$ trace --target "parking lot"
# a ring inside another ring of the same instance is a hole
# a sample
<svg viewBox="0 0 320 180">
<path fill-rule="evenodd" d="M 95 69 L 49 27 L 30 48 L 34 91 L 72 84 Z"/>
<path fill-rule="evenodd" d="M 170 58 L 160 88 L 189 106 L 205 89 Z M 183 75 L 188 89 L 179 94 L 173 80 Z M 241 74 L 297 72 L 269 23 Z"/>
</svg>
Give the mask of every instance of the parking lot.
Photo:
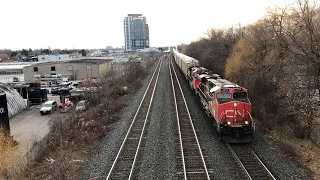
<svg viewBox="0 0 320 180">
<path fill-rule="evenodd" d="M 23 111 L 11 118 L 10 117 L 10 121 L 11 135 L 13 135 L 15 140 L 19 142 L 18 146 L 14 147 L 16 148 L 18 153 L 24 154 L 30 149 L 32 145 L 35 140 L 39 140 L 45 136 L 49 131 L 49 122 L 53 114 L 43 115 L 40 114 L 40 111 L 41 105 L 35 105 L 26 110 Z M 59 96 L 54 96 L 48 95 L 48 100 L 56 100 L 59 104 Z"/>
</svg>

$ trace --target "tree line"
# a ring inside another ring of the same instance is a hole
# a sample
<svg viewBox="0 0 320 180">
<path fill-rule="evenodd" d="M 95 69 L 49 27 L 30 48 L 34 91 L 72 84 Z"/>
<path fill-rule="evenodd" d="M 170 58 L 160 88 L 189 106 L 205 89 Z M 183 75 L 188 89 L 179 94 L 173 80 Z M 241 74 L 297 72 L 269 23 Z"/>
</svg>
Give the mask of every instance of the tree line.
<svg viewBox="0 0 320 180">
<path fill-rule="evenodd" d="M 37 49 L 33 50 L 30 48 L 28 49 L 24 49 L 13 51 L 9 49 L 6 49 L 0 50 L 0 54 L 4 54 L 8 56 L 9 57 L 13 58 L 19 56 L 17 55 L 28 56 L 32 56 L 43 55 L 48 54 L 46 55 L 53 54 L 64 54 L 81 53 L 83 57 L 87 55 L 87 51 L 84 49 L 68 50 L 70 49 L 53 49 L 55 50 L 47 49 Z"/>
<path fill-rule="evenodd" d="M 316 126 L 319 108 L 320 68 L 320 8 L 316 1 L 300 0 L 295 3 L 284 8 L 277 8 L 269 9 L 266 15 L 255 23 L 244 27 L 234 27 L 226 29 L 212 29 L 207 33 L 207 37 L 197 40 L 181 48 L 184 53 L 199 60 L 201 65 L 210 69 L 217 73 L 222 75 L 227 79 L 249 89 L 249 93 L 250 99 L 253 105 L 254 114 L 262 125 L 269 130 L 276 126 L 285 124 L 292 128 L 295 135 L 299 137 L 310 137 L 312 127 Z"/>
</svg>

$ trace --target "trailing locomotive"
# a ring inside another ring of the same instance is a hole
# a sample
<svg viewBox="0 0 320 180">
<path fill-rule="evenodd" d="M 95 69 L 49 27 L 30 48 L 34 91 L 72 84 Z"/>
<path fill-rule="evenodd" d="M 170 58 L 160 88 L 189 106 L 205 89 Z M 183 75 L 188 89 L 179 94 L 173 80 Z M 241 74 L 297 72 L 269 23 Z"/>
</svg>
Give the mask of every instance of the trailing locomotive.
<svg viewBox="0 0 320 180">
<path fill-rule="evenodd" d="M 199 61 L 195 59 L 180 53 L 173 49 L 171 53 L 174 60 L 180 69 L 182 71 L 190 86 L 194 91 L 198 100 L 201 102 L 203 108 L 208 116 L 214 120 L 214 122 L 218 136 L 227 142 L 232 143 L 246 143 L 252 141 L 255 127 L 253 119 L 251 115 L 251 104 L 248 95 L 248 90 L 236 84 L 221 78 L 218 74 L 213 73 L 207 69 L 199 66 Z"/>
</svg>

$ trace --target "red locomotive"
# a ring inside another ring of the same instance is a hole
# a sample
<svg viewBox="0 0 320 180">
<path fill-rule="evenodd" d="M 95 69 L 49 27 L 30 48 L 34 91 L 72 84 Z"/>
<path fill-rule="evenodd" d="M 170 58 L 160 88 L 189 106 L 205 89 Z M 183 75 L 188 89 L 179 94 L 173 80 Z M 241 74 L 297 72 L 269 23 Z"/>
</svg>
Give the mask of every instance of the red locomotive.
<svg viewBox="0 0 320 180">
<path fill-rule="evenodd" d="M 251 104 L 248 95 L 248 90 L 233 83 L 221 78 L 218 74 L 214 74 L 206 68 L 199 66 L 199 61 L 173 50 L 172 54 L 175 61 L 189 82 L 191 87 L 194 91 L 198 99 L 201 103 L 208 116 L 214 120 L 217 132 L 220 138 L 230 143 L 246 143 L 252 141 L 254 130 L 254 122 L 251 113 Z"/>
</svg>

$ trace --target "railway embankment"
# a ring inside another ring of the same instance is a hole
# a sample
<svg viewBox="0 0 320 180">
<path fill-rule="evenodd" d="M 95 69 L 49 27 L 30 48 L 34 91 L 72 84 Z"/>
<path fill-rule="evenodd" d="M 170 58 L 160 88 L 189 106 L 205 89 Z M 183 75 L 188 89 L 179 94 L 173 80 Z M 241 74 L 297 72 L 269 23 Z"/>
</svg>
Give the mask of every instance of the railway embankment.
<svg viewBox="0 0 320 180">
<path fill-rule="evenodd" d="M 320 153 L 319 89 L 320 89 L 319 79 L 320 75 L 318 67 L 320 66 L 319 59 L 319 53 L 312 44 L 319 44 L 319 26 L 317 25 L 319 20 L 319 6 L 311 3 L 311 1 L 299 1 L 289 5 L 285 8 L 271 8 L 263 18 L 256 22 L 245 27 L 240 26 L 224 29 L 212 29 L 208 31 L 208 38 L 203 38 L 188 45 L 182 48 L 183 53 L 199 60 L 201 65 L 223 76 L 223 77 L 248 89 L 250 98 L 252 104 L 254 116 L 261 131 L 264 131 L 266 136 L 277 146 L 279 151 L 299 161 L 305 166 L 320 176 L 320 161 L 316 154 Z M 299 24 L 299 31 L 291 24 Z"/>
<path fill-rule="evenodd" d="M 127 105 L 126 99 L 130 96 L 143 84 L 142 82 L 145 77 L 159 55 L 154 53 L 150 56 L 142 56 L 143 63 L 129 62 L 121 65 L 122 71 L 112 71 L 99 81 L 99 89 L 95 95 L 86 97 L 91 100 L 90 108 L 86 111 L 82 113 L 75 113 L 71 114 L 73 120 L 68 128 L 61 123 L 61 117 L 53 118 L 50 130 L 50 135 L 45 143 L 41 154 L 37 154 L 38 158 L 31 162 L 25 172 L 16 179 L 79 179 L 85 165 L 86 159 L 94 153 L 97 147 L 112 125 L 118 118 L 117 113 Z"/>
<path fill-rule="evenodd" d="M 178 126 L 175 110 L 175 106 L 169 69 L 169 63 L 168 59 L 164 59 L 160 72 L 158 82 L 145 131 L 143 138 L 143 149 L 138 150 L 137 153 L 138 160 L 133 167 L 133 155 L 126 158 L 131 159 L 124 170 L 133 168 L 133 177 L 137 179 L 176 179 L 183 176 L 184 172 L 181 164 L 182 156 L 180 151 Z M 198 140 L 210 178 L 215 179 L 247 179 L 243 169 L 237 163 L 225 143 L 219 140 L 211 119 L 205 113 L 196 98 L 178 67 L 174 65 L 183 92 L 190 112 Z M 96 152 L 88 161 L 82 175 L 82 179 L 94 178 L 99 179 L 106 179 L 111 165 L 115 159 L 125 136 L 128 133 L 130 125 L 137 110 L 147 86 L 151 78 L 149 77 L 143 83 L 142 87 L 129 99 L 128 104 L 119 114 L 119 119 L 111 124 L 107 133 Z M 258 132 L 256 139 L 251 146 L 254 152 L 258 155 L 265 165 L 277 179 L 310 179 L 310 175 L 309 171 L 300 166 L 299 163 L 275 151 L 267 138 Z M 192 174 L 199 173 L 198 169 L 186 169 L 187 177 L 192 178 Z M 201 157 L 194 155 L 195 161 L 189 161 L 185 163 L 202 162 Z M 187 139 L 181 139 L 188 146 L 197 145 Z M 192 156 L 188 150 L 186 150 L 187 156 Z M 185 132 L 190 130 L 184 128 L 180 129 Z M 141 132 L 141 128 L 134 129 Z M 184 113 L 181 118 L 187 117 Z M 110 179 L 112 179 L 117 176 L 111 176 Z M 136 145 L 131 147 L 135 149 Z M 203 170 L 202 166 L 198 166 Z"/>
<path fill-rule="evenodd" d="M 214 179 L 246 179 L 242 167 L 237 165 L 239 164 L 233 159 L 233 154 L 229 152 L 228 147 L 221 141 L 219 139 L 211 119 L 206 114 L 202 108 L 200 103 L 196 99 L 193 91 L 191 90 L 182 73 L 178 73 L 178 74 L 190 111 L 193 116 L 195 125 L 200 143 L 206 151 L 206 153 L 210 155 L 208 159 L 211 166 L 207 167 L 214 170 L 213 175 Z M 263 128 L 257 127 L 254 137 L 255 137 L 253 142 L 249 144 L 250 146 L 257 155 L 274 176 L 277 179 L 312 179 L 312 173 L 293 158 L 278 151 L 277 147 L 273 143 L 272 139 L 269 139 L 263 132 Z"/>
</svg>

